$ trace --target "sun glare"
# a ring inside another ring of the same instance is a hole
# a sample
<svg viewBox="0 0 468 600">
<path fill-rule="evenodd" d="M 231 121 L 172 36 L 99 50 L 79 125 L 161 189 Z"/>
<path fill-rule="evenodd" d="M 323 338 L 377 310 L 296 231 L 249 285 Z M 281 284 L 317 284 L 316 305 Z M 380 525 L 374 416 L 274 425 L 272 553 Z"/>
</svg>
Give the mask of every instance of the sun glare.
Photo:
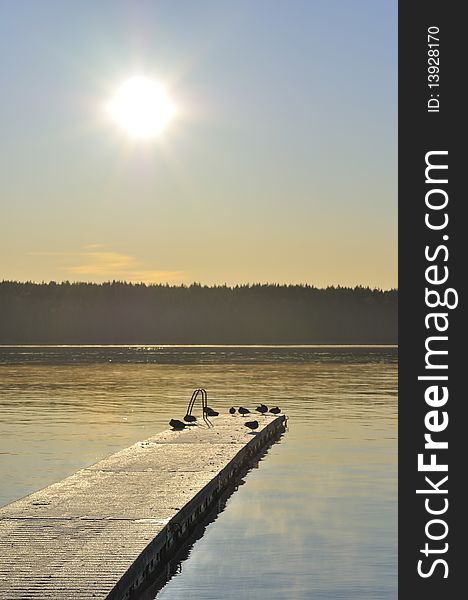
<svg viewBox="0 0 468 600">
<path fill-rule="evenodd" d="M 108 113 L 114 122 L 130 137 L 140 139 L 146 139 L 158 136 L 167 126 L 175 115 L 175 108 L 164 87 L 150 79 L 140 76 L 135 76 L 124 82 L 117 90 L 107 107 Z"/>
</svg>

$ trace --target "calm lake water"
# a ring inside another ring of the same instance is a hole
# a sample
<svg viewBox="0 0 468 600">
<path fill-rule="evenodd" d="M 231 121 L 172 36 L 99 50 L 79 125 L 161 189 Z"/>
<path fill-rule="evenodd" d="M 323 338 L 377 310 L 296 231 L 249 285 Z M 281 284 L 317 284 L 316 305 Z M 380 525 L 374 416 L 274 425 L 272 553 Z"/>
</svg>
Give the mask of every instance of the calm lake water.
<svg viewBox="0 0 468 600">
<path fill-rule="evenodd" d="M 210 405 L 223 411 L 237 404 L 254 408 L 258 402 L 280 406 L 289 417 L 288 431 L 270 450 L 257 469 L 252 470 L 201 539 L 196 542 L 178 574 L 157 594 L 157 600 L 299 600 L 306 599 L 333 600 L 396 599 L 397 587 L 397 348 L 343 347 L 24 347 L 0 347 L 0 506 L 58 480 L 115 451 L 167 428 L 170 417 L 182 417 L 193 388 L 206 387 Z"/>
</svg>

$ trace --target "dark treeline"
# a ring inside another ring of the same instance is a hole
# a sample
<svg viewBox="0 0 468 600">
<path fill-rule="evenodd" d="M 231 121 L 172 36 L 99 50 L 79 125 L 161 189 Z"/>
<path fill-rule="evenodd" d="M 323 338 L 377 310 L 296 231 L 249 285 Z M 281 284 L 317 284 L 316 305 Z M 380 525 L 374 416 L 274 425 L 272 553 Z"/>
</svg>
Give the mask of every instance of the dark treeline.
<svg viewBox="0 0 468 600">
<path fill-rule="evenodd" d="M 152 285 L 113 282 L 101 284 L 89 283 L 24 283 L 5 281 L 0 283 L 0 344 L 40 344 L 66 343 L 89 344 L 158 344 L 315 343 L 376 344 L 397 342 L 397 290 L 385 291 L 361 287 L 352 288 L 332 287 L 321 289 L 306 285 L 280 285 L 204 286 L 197 284 L 186 286 Z"/>
</svg>

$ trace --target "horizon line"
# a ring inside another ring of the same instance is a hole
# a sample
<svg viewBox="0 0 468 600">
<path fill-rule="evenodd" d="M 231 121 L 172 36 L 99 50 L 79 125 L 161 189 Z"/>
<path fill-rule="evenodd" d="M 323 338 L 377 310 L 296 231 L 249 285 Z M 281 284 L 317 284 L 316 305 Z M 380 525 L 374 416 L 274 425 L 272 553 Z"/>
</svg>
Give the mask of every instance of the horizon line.
<svg viewBox="0 0 468 600">
<path fill-rule="evenodd" d="M 373 287 L 368 284 L 343 285 L 338 283 L 328 285 L 320 287 L 312 283 L 300 282 L 302 283 L 274 282 L 252 282 L 231 284 L 223 283 L 218 283 L 208 284 L 195 281 L 189 283 L 157 282 L 129 281 L 116 279 L 101 281 L 103 282 L 80 280 L 51 280 L 45 281 L 2 279 L 0 285 L 7 284 L 32 285 L 56 285 L 60 286 L 73 285 L 95 285 L 97 286 L 110 285 L 143 286 L 148 288 L 155 287 L 186 288 L 195 287 L 212 288 L 224 288 L 233 289 L 237 287 L 298 287 L 309 288 L 318 290 L 339 289 L 355 290 L 356 289 L 366 289 L 374 291 L 391 292 L 398 291 L 398 287 L 391 287 L 387 288 L 376 286 Z"/>
</svg>

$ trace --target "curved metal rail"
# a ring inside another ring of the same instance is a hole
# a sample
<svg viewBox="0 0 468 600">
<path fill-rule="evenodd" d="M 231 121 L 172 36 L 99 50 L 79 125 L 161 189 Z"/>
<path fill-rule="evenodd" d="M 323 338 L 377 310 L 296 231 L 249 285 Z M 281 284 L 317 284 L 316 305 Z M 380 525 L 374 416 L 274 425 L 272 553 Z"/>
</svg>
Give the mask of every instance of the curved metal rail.
<svg viewBox="0 0 468 600">
<path fill-rule="evenodd" d="M 201 395 L 202 413 L 203 419 L 208 427 L 213 427 L 213 425 L 209 418 L 209 415 L 207 414 L 208 404 L 208 398 L 207 391 L 203 388 L 197 388 L 193 392 L 188 404 L 187 409 L 186 415 L 191 415 L 196 401 L 199 394 Z"/>
</svg>

